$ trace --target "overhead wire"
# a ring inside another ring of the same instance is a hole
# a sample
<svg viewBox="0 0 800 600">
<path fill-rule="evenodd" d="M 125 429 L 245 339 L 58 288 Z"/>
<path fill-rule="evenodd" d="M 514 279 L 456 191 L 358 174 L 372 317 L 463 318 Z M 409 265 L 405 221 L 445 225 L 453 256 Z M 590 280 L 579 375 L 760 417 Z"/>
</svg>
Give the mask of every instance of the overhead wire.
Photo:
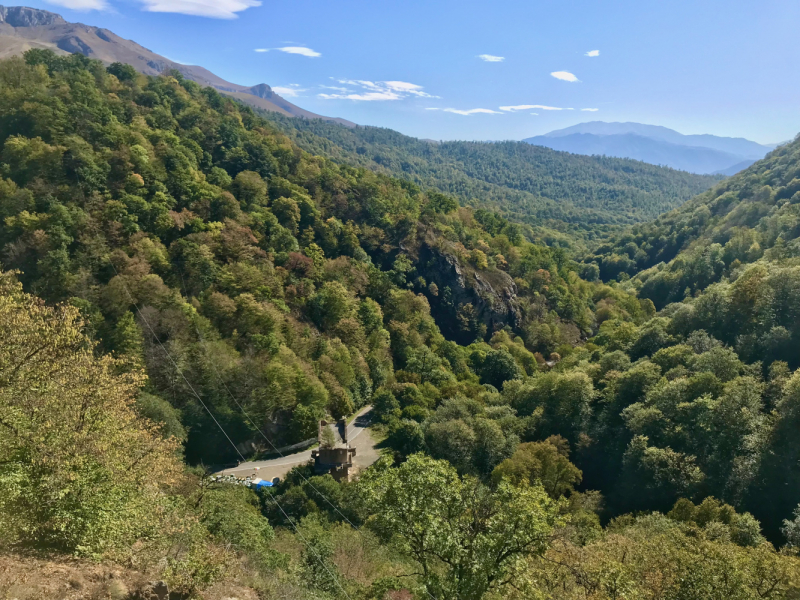
<svg viewBox="0 0 800 600">
<path fill-rule="evenodd" d="M 111 262 L 112 267 L 118 277 L 135 309 L 155 340 L 159 345 L 182 378 L 197 399 L 201 404 L 240 457 L 244 463 L 246 460 L 221 424 L 185 376 L 177 363 L 161 341 L 137 304 L 126 283 L 117 270 L 115 265 Z M 321 565 L 334 581 L 347 599 L 351 600 L 338 578 L 334 575 L 320 555 L 305 538 L 280 504 L 275 496 L 268 490 L 271 499 L 279 509 L 303 542 L 319 561 Z"/>
<path fill-rule="evenodd" d="M 283 459 L 285 456 L 266 435 L 258 425 L 254 421 L 232 393 L 225 382 L 222 378 L 215 364 L 211 361 L 212 368 L 217 378 L 231 399 L 242 412 L 250 423 L 269 444 L 277 454 L 278 453 Z M 298 475 L 318 494 L 329 504 L 334 511 L 358 533 L 363 537 L 364 535 L 360 528 L 353 523 L 327 496 L 314 486 L 312 482 L 301 473 L 303 472 L 297 471 Z M 208 347 L 196 322 L 193 323 L 200 342 L 206 351 L 208 351 Z M 432 600 L 437 600 L 426 587 L 425 591 Z M 263 488 L 268 490 L 273 500 L 275 498 L 269 488 Z M 280 506 L 279 507 L 287 520 L 289 518 Z M 185 281 L 181 272 L 181 278 L 185 289 Z"/>
</svg>

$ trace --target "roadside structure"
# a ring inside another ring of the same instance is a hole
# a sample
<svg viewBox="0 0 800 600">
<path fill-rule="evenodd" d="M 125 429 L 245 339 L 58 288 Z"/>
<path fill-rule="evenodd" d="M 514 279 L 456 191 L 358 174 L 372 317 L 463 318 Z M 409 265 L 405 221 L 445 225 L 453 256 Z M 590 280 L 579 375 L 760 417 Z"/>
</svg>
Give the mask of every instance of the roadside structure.
<svg viewBox="0 0 800 600">
<path fill-rule="evenodd" d="M 348 441 L 347 423 L 343 418 L 336 422 L 329 422 L 321 420 L 318 427 L 318 437 L 320 445 L 318 449 L 313 450 L 311 455 L 314 461 L 314 470 L 316 475 L 331 474 L 336 481 L 350 481 L 355 471 L 353 467 L 353 458 L 356 454 L 356 448 L 351 448 Z"/>
</svg>

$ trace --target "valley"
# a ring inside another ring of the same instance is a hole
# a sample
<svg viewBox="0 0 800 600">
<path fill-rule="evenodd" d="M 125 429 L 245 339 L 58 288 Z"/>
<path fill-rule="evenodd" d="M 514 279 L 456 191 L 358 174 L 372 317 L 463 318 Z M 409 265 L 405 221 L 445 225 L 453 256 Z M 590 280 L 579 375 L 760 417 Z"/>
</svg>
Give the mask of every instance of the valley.
<svg viewBox="0 0 800 600">
<path fill-rule="evenodd" d="M 571 144 L 576 136 L 637 137 L 677 148 L 705 175 L 611 156 L 586 156 L 529 143 L 424 140 L 305 112 L 262 86 L 236 87 L 197 67 L 175 64 L 106 30 L 67 22 L 48 10 L 0 7 L 0 478 L 0 598 L 390 600 L 614 600 L 646 598 L 672 600 L 791 600 L 800 588 L 800 138 L 771 148 L 740 138 L 693 136 L 634 123 L 585 123 L 543 137 Z M 609 152 L 608 139 L 586 151 Z"/>
</svg>

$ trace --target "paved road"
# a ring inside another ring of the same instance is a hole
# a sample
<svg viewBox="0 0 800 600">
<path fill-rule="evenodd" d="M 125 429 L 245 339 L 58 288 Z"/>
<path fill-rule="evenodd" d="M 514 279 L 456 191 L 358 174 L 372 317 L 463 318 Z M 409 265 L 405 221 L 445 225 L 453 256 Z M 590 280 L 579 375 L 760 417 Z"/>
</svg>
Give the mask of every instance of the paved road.
<svg viewBox="0 0 800 600">
<path fill-rule="evenodd" d="M 233 475 L 238 477 L 257 476 L 266 480 L 271 480 L 275 477 L 283 478 L 293 467 L 311 461 L 311 449 L 293 454 L 262 461 L 251 461 L 242 463 L 236 467 L 223 470 L 220 474 Z M 348 440 L 351 446 L 357 448 L 354 463 L 363 468 L 375 463 L 380 456 L 368 429 L 371 418 L 372 406 L 367 406 L 360 411 L 347 429 Z"/>
</svg>

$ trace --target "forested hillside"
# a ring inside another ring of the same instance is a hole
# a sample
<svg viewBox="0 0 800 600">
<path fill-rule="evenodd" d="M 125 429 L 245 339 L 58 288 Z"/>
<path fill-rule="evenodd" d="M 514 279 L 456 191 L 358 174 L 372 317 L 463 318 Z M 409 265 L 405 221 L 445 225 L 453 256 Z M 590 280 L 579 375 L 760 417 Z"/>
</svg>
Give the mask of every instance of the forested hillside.
<svg viewBox="0 0 800 600">
<path fill-rule="evenodd" d="M 790 325 L 800 306 L 792 287 L 800 278 L 789 261 L 780 272 L 765 264 L 660 312 L 630 284 L 600 283 L 598 265 L 574 263 L 563 250 L 526 242 L 523 227 L 491 211 L 462 206 L 450 195 L 305 152 L 250 109 L 175 74 L 146 78 L 127 66 L 33 51 L 0 63 L 0 263 L 0 553 L 72 557 L 112 563 L 166 581 L 179 597 L 229 598 L 234 588 L 260 598 L 369 599 L 711 599 L 792 598 L 800 588 L 800 443 L 800 358 Z M 385 441 L 384 458 L 349 484 L 298 466 L 276 487 L 256 491 L 210 480 L 204 467 L 251 456 L 265 435 L 278 446 L 314 436 L 320 418 L 346 416 L 370 403 Z M 731 321 L 756 336 L 749 347 L 732 338 Z M 106 597 L 136 598 L 136 591 L 113 586 L 104 581 Z M 768 343 L 757 335 L 768 326 Z"/>
<path fill-rule="evenodd" d="M 800 139 L 775 150 L 766 158 L 675 210 L 658 218 L 654 222 L 636 226 L 629 232 L 600 247 L 588 260 L 597 263 L 603 280 L 639 274 L 636 281 L 645 284 L 641 293 L 661 306 L 703 289 L 712 284 L 741 271 L 741 266 L 758 261 L 784 264 L 797 256 L 798 220 L 800 200 Z"/>
<path fill-rule="evenodd" d="M 552 244 L 574 245 L 577 238 L 593 239 L 596 235 L 615 229 L 615 225 L 636 223 L 651 219 L 675 207 L 719 181 L 719 177 L 701 176 L 624 159 L 579 156 L 519 142 L 484 143 L 476 142 L 432 142 L 409 137 L 388 129 L 369 127 L 346 128 L 318 120 L 292 119 L 265 113 L 268 118 L 305 150 L 341 162 L 363 166 L 375 171 L 411 180 L 418 184 L 458 196 L 462 202 L 474 206 L 493 207 L 512 219 L 536 225 L 540 239 Z M 553 231 L 569 232 L 570 236 L 559 236 Z"/>
</svg>

